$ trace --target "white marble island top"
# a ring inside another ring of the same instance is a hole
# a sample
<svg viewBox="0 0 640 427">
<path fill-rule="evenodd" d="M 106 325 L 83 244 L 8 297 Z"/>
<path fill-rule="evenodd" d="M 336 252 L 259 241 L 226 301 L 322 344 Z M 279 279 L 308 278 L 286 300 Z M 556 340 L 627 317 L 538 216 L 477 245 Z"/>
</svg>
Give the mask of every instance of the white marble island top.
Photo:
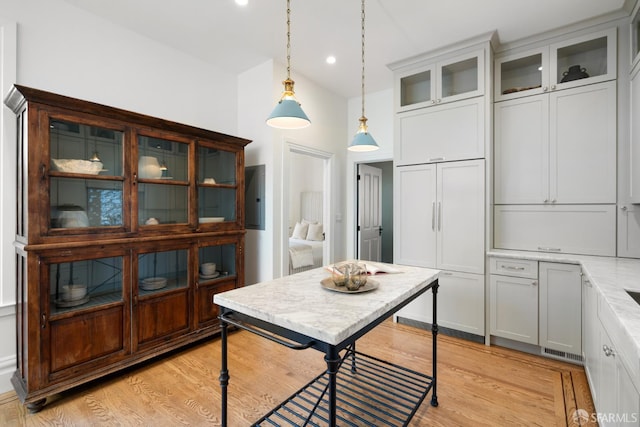
<svg viewBox="0 0 640 427">
<path fill-rule="evenodd" d="M 402 273 L 386 274 L 378 274 L 369 278 L 379 283 L 379 288 L 367 292 L 346 294 L 325 289 L 320 284 L 321 280 L 331 276 L 323 267 L 221 293 L 214 296 L 214 303 L 235 311 L 305 335 L 332 345 L 337 345 L 384 314 L 397 307 L 414 295 L 429 286 L 438 276 L 439 271 L 426 268 L 392 265 Z"/>
<path fill-rule="evenodd" d="M 614 333 L 624 340 L 623 344 L 632 365 L 631 370 L 635 374 L 632 379 L 640 388 L 640 324 L 640 306 L 629 296 L 625 290 L 640 291 L 640 260 L 623 258 L 535 252 L 503 250 L 493 250 L 488 252 L 488 256 L 508 258 L 528 259 L 532 260 L 578 264 L 582 266 L 583 272 L 599 293 L 601 302 L 606 305 L 606 309 L 613 314 L 614 326 L 617 330 L 607 332 Z"/>
</svg>

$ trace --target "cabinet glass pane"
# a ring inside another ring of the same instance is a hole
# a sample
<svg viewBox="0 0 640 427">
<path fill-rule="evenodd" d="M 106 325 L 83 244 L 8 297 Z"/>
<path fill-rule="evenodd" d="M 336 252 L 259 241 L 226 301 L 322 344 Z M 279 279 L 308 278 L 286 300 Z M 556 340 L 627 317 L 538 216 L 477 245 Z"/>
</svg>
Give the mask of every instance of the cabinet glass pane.
<svg viewBox="0 0 640 427">
<path fill-rule="evenodd" d="M 198 205 L 199 223 L 230 221 L 235 221 L 236 217 L 236 188 L 230 188 L 200 187 L 198 193 Z"/>
<path fill-rule="evenodd" d="M 183 185 L 159 184 L 148 184 L 138 183 L 139 225 L 171 224 L 188 222 L 188 187 Z"/>
<path fill-rule="evenodd" d="M 73 178 L 52 177 L 50 183 L 51 228 L 103 227 L 108 226 L 121 226 L 123 222 L 123 198 L 122 181 L 97 180 Z"/>
<path fill-rule="evenodd" d="M 200 183 L 209 184 L 219 184 L 236 185 L 236 153 L 205 147 L 199 147 L 198 157 L 199 161 L 198 175 Z"/>
<path fill-rule="evenodd" d="M 51 313 L 54 314 L 118 301 L 122 301 L 122 288 L 123 278 L 122 274 L 123 262 L 122 257 L 112 257 L 53 264 L 49 265 Z"/>
<path fill-rule="evenodd" d="M 442 80 L 441 84 L 442 90 L 442 97 L 448 97 L 478 90 L 478 58 L 474 57 L 469 59 L 455 63 L 449 64 L 442 66 Z"/>
<path fill-rule="evenodd" d="M 161 290 L 181 288 L 188 286 L 188 277 L 187 273 L 188 259 L 188 249 L 186 249 L 138 254 L 138 278 L 139 294 L 142 295 L 149 293 L 157 292 Z"/>
<path fill-rule="evenodd" d="M 637 12 L 632 21 L 631 27 L 631 31 L 632 37 L 631 36 L 632 48 L 632 61 L 634 60 L 640 51 L 640 12 Z"/>
<path fill-rule="evenodd" d="M 507 94 L 531 89 L 540 88 L 542 84 L 542 53 L 537 54 L 521 58 L 511 61 L 506 61 L 500 64 L 500 75 L 501 79 L 500 84 L 500 90 L 502 94 Z"/>
<path fill-rule="evenodd" d="M 213 280 L 220 277 L 232 276 L 236 276 L 236 262 L 235 258 L 236 252 L 236 244 L 227 244 L 225 245 L 220 245 L 203 247 L 199 249 L 199 257 L 200 269 L 199 267 L 200 280 Z"/>
<path fill-rule="evenodd" d="M 123 133 L 120 131 L 54 119 L 50 119 L 50 142 L 51 170 L 61 172 L 95 174 L 117 176 L 122 176 L 123 172 L 122 160 L 123 140 Z"/>
<path fill-rule="evenodd" d="M 187 181 L 188 177 L 188 144 L 157 138 L 145 136 L 138 136 L 138 153 L 139 157 L 138 168 L 138 179 L 161 179 Z"/>
<path fill-rule="evenodd" d="M 599 38 L 557 49 L 557 71 L 556 82 L 563 82 L 575 80 L 583 78 L 603 75 L 607 74 L 607 37 L 605 36 Z"/>
<path fill-rule="evenodd" d="M 400 79 L 400 87 L 401 91 L 400 102 L 401 107 L 428 101 L 432 99 L 431 88 L 431 69 L 423 72 L 405 77 Z"/>
</svg>

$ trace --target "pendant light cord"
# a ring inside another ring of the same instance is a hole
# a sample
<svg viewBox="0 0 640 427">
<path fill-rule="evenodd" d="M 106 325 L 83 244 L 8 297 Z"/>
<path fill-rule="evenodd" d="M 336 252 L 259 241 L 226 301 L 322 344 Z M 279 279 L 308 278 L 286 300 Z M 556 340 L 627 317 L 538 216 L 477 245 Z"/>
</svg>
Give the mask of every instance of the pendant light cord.
<svg viewBox="0 0 640 427">
<path fill-rule="evenodd" d="M 290 0 L 287 0 L 287 12 L 286 10 L 287 18 L 287 47 L 286 45 L 287 53 L 287 80 L 290 80 L 290 53 L 291 49 L 290 36 Z"/>
<path fill-rule="evenodd" d="M 366 116 L 365 115 L 365 0 L 361 0 L 361 56 L 362 68 L 361 81 L 362 103 L 362 117 Z"/>
</svg>

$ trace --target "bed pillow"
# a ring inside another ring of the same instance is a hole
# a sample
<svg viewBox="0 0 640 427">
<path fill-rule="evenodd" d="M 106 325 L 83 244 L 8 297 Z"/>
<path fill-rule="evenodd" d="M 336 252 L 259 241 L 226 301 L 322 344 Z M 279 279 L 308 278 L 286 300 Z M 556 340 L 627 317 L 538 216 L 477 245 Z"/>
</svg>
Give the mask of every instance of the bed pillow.
<svg viewBox="0 0 640 427">
<path fill-rule="evenodd" d="M 320 241 L 324 240 L 323 232 L 323 228 L 322 224 L 309 224 L 308 227 L 308 232 L 306 238 L 306 240 L 316 241 Z"/>
<path fill-rule="evenodd" d="M 300 239 L 305 240 L 308 233 L 309 224 L 304 224 L 297 222 L 295 226 L 291 237 L 295 239 Z"/>
<path fill-rule="evenodd" d="M 311 221 L 306 219 L 302 219 L 301 223 L 304 224 L 317 224 L 317 222 L 315 221 Z"/>
</svg>

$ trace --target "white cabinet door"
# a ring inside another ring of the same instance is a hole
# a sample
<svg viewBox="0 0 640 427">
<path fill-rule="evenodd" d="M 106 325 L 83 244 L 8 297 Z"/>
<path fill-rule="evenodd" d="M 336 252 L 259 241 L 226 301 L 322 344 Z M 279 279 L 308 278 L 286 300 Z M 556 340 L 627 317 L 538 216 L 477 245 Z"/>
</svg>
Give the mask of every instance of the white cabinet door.
<svg viewBox="0 0 640 427">
<path fill-rule="evenodd" d="M 548 205 L 495 205 L 494 210 L 494 247 L 501 249 L 527 250 L 609 256 L 615 256 L 616 246 L 616 205 Z"/>
<path fill-rule="evenodd" d="M 495 275 L 491 274 L 490 279 L 490 334 L 497 336 L 535 345 L 538 345 L 538 281 L 534 279 Z"/>
<path fill-rule="evenodd" d="M 582 297 L 581 268 L 577 265 L 556 263 L 540 262 L 539 267 L 539 279 L 540 283 L 539 298 L 539 346 L 580 356 L 582 352 L 582 315 L 581 311 Z"/>
<path fill-rule="evenodd" d="M 618 250 L 617 255 L 620 257 L 640 258 L 640 205 L 634 204 L 619 206 L 618 213 Z M 640 165 L 637 166 L 640 170 Z"/>
<path fill-rule="evenodd" d="M 437 235 L 437 268 L 470 273 L 483 274 L 485 262 L 484 255 L 484 204 L 485 200 L 484 191 L 484 160 L 478 160 L 437 164 L 437 219 L 436 223 Z"/>
<path fill-rule="evenodd" d="M 437 204 L 436 195 L 436 164 L 430 164 L 413 166 L 395 167 L 395 184 L 394 199 L 395 211 L 394 216 L 395 234 L 394 243 L 394 257 L 396 263 L 434 268 L 436 267 L 436 225 L 437 215 L 436 208 Z"/>
<path fill-rule="evenodd" d="M 548 107 L 549 101 L 548 95 L 544 94 L 497 103 L 494 107 L 495 118 L 494 141 L 495 158 L 494 183 L 495 192 L 494 196 L 496 204 L 543 203 L 549 200 L 549 183 Z"/>
<path fill-rule="evenodd" d="M 591 85 L 550 93 L 550 200 L 555 203 L 616 203 L 616 147 L 617 107 L 616 82 L 612 81 L 595 85 Z"/>
<path fill-rule="evenodd" d="M 484 275 L 442 271 L 439 277 L 439 284 L 437 306 L 437 320 L 439 326 L 483 336 L 485 332 L 484 324 L 485 320 L 484 302 L 485 294 Z M 398 312 L 398 316 L 426 323 L 432 324 L 432 311 L 433 298 L 431 292 L 427 292 Z"/>
<path fill-rule="evenodd" d="M 631 103 L 630 119 L 631 127 L 629 172 L 629 197 L 631 203 L 640 203 L 640 72 L 637 71 L 633 76 L 630 83 Z"/>
<path fill-rule="evenodd" d="M 588 279 L 583 277 L 583 322 L 582 333 L 583 341 L 582 345 L 583 349 L 585 371 L 588 381 L 594 402 L 598 401 L 598 396 L 599 386 L 598 382 L 601 376 L 599 372 L 600 367 L 599 360 L 601 350 L 600 345 L 600 323 L 597 314 L 597 295 L 592 285 Z"/>
<path fill-rule="evenodd" d="M 629 374 L 620 360 L 616 360 L 616 380 L 617 384 L 618 400 L 617 414 L 622 417 L 619 423 L 620 426 L 631 425 L 640 423 L 640 395 L 635 387 Z"/>
<path fill-rule="evenodd" d="M 407 165 L 433 162 L 480 158 L 484 157 L 484 98 L 478 97 L 470 99 L 441 105 L 430 108 L 417 110 L 398 114 L 396 121 L 396 165 Z"/>
<path fill-rule="evenodd" d="M 467 161 L 397 167 L 395 177 L 396 191 L 394 191 L 396 224 L 394 244 L 395 263 L 480 274 L 484 274 L 484 160 Z"/>
</svg>

